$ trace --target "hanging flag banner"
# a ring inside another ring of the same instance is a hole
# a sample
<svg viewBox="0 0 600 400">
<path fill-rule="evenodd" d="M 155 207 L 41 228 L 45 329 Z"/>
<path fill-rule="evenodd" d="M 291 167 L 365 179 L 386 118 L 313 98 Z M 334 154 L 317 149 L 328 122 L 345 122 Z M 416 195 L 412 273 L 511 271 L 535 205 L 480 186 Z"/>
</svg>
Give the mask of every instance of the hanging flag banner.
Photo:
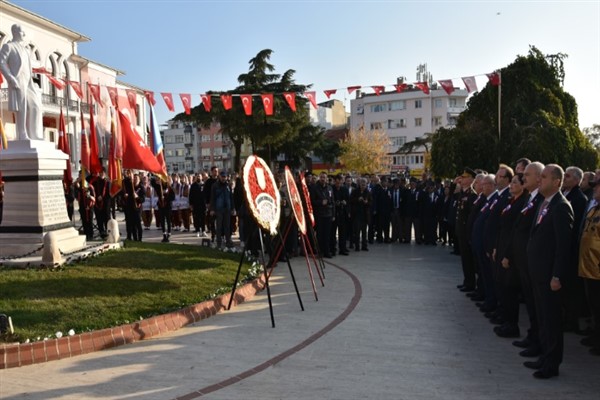
<svg viewBox="0 0 600 400">
<path fill-rule="evenodd" d="M 261 97 L 265 113 L 267 116 L 273 115 L 273 94 L 261 94 Z"/>
<path fill-rule="evenodd" d="M 130 107 L 135 110 L 137 107 L 137 94 L 135 90 L 130 89 L 126 89 L 126 94 L 129 104 Z"/>
<path fill-rule="evenodd" d="M 154 92 L 152 91 L 144 91 L 144 95 L 149 103 L 154 106 L 155 104 L 156 106 L 156 101 L 154 97 Z"/>
<path fill-rule="evenodd" d="M 118 92 L 116 87 L 106 86 L 111 102 L 113 106 L 113 107 L 117 107 L 118 103 Z"/>
<path fill-rule="evenodd" d="M 477 87 L 475 79 L 472 75 L 471 77 L 463 77 L 462 79 L 469 93 L 477 91 Z"/>
<path fill-rule="evenodd" d="M 501 77 L 500 73 L 496 72 L 487 74 L 486 75 L 493 86 L 497 86 L 501 84 Z"/>
<path fill-rule="evenodd" d="M 172 95 L 171 93 L 161 93 L 161 95 L 169 111 L 173 112 L 175 111 L 174 106 Z"/>
<path fill-rule="evenodd" d="M 351 86 L 347 87 L 347 90 L 349 94 L 351 94 L 356 90 L 360 89 L 363 86 Z"/>
<path fill-rule="evenodd" d="M 96 103 L 98 104 L 102 104 L 100 94 L 100 85 L 98 84 L 93 84 L 88 82 L 88 89 Z"/>
<path fill-rule="evenodd" d="M 200 95 L 202 103 L 206 112 L 210 112 L 212 107 L 211 98 L 211 96 L 207 94 L 203 94 L 201 95 Z"/>
<path fill-rule="evenodd" d="M 442 87 L 446 92 L 449 95 L 451 95 L 455 89 L 453 85 L 452 80 L 440 80 L 438 81 Z"/>
<path fill-rule="evenodd" d="M 226 94 L 221 94 L 220 96 L 223 106 L 225 110 L 230 110 L 232 107 L 233 103 L 232 99 L 232 95 Z"/>
<path fill-rule="evenodd" d="M 243 169 L 243 179 L 247 200 L 251 213 L 260 227 L 270 232 L 271 236 L 276 235 L 280 217 L 280 194 L 274 177 L 270 169 L 264 161 L 258 156 L 252 155 L 248 157 Z"/>
<path fill-rule="evenodd" d="M 71 87 L 74 91 L 80 100 L 83 100 L 83 92 L 80 83 L 72 81 L 66 81 Z"/>
<path fill-rule="evenodd" d="M 426 94 L 430 94 L 429 86 L 428 86 L 427 82 L 418 82 L 414 84 L 414 85 L 420 89 Z"/>
<path fill-rule="evenodd" d="M 252 115 L 252 95 L 240 95 L 241 101 L 246 115 L 248 116 Z"/>
<path fill-rule="evenodd" d="M 386 86 L 378 85 L 376 86 L 372 86 L 372 88 L 377 96 L 378 96 L 384 91 L 385 87 Z"/>
<path fill-rule="evenodd" d="M 308 92 L 304 92 L 304 94 L 308 99 L 314 108 L 317 109 L 318 107 L 316 101 L 316 93 L 315 91 L 312 91 Z"/>
<path fill-rule="evenodd" d="M 324 90 L 324 92 L 327 98 L 329 99 L 331 95 L 336 93 L 337 91 L 336 89 L 332 89 L 330 90 Z"/>
<path fill-rule="evenodd" d="M 288 93 L 284 93 L 283 95 L 287 103 L 293 112 L 296 112 L 296 93 L 292 92 L 286 92 Z"/>
<path fill-rule="evenodd" d="M 394 87 L 395 87 L 397 92 L 400 93 L 407 89 L 408 88 L 408 84 L 404 83 L 400 84 L 395 84 Z"/>
<path fill-rule="evenodd" d="M 190 115 L 191 113 L 191 94 L 187 93 L 181 93 L 180 96 L 186 115 Z"/>
</svg>

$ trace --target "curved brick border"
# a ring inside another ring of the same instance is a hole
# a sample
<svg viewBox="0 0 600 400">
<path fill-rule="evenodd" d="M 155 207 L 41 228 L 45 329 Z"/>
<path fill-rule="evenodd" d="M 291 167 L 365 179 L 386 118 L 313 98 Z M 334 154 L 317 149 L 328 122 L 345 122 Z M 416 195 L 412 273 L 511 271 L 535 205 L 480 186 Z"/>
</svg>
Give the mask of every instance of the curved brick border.
<svg viewBox="0 0 600 400">
<path fill-rule="evenodd" d="M 4 369 L 29 365 L 71 357 L 151 338 L 168 332 L 177 330 L 184 326 L 207 318 L 225 310 L 230 298 L 231 293 L 227 293 L 214 299 L 193 305 L 180 310 L 142 320 L 134 323 L 106 329 L 32 343 L 22 344 L 3 344 L 0 348 L 0 369 Z M 250 299 L 264 287 L 264 276 L 237 288 L 232 304 L 234 306 Z"/>
</svg>

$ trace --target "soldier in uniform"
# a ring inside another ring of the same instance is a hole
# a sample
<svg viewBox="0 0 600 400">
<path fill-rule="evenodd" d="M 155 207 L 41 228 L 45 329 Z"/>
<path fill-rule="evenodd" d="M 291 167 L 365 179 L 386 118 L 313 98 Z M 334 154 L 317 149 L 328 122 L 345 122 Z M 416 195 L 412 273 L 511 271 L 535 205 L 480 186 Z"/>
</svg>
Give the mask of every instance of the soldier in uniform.
<svg viewBox="0 0 600 400">
<path fill-rule="evenodd" d="M 461 176 L 461 190 L 456 208 L 456 237 L 459 244 L 462 265 L 464 278 L 462 285 L 458 285 L 459 289 L 466 291 L 474 290 L 475 286 L 475 275 L 474 258 L 472 253 L 467 230 L 467 221 L 474 202 L 477 196 L 472 186 L 473 180 L 476 175 L 475 171 L 467 167 L 464 170 Z"/>
</svg>

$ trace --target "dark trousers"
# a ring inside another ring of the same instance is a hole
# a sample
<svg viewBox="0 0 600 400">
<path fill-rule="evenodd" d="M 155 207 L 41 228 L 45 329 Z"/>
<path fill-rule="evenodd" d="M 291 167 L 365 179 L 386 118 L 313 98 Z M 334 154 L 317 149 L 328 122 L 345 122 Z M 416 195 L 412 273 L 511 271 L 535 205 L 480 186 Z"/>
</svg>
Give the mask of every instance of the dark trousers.
<svg viewBox="0 0 600 400">
<path fill-rule="evenodd" d="M 391 238 L 392 242 L 398 241 L 398 240 L 402 241 L 402 229 L 400 213 L 399 209 L 396 209 L 392 211 L 391 218 Z"/>
<path fill-rule="evenodd" d="M 532 284 L 529 272 L 527 258 L 524 252 L 515 252 L 514 262 L 517 266 L 519 274 L 520 282 L 521 294 L 525 303 L 529 319 L 530 325 L 528 332 L 527 337 L 536 344 L 539 344 L 539 330 Z"/>
<path fill-rule="evenodd" d="M 588 304 L 593 318 L 594 325 L 594 329 L 592 335 L 596 340 L 600 347 L 600 280 L 589 279 L 585 278 L 584 283 L 587 295 Z"/>
<path fill-rule="evenodd" d="M 411 230 L 414 230 L 415 242 L 419 244 L 423 243 L 423 235 L 422 222 L 420 218 L 412 216 L 407 216 L 405 220 L 405 227 L 404 229 L 405 233 L 404 235 L 408 243 L 411 239 Z"/>
<path fill-rule="evenodd" d="M 374 239 L 375 239 L 376 233 L 378 230 L 378 221 L 379 223 L 378 216 L 375 214 L 371 213 L 368 225 L 368 241 L 369 243 L 373 243 Z"/>
<path fill-rule="evenodd" d="M 550 282 L 533 282 L 533 290 L 536 308 L 539 330 L 539 337 L 542 351 L 541 360 L 543 369 L 557 369 L 562 362 L 563 358 L 563 333 L 561 323 L 560 305 L 561 305 L 559 292 L 553 292 L 550 288 Z"/>
<path fill-rule="evenodd" d="M 336 248 L 336 232 L 337 234 L 338 251 L 342 252 L 346 252 L 347 250 L 346 244 L 347 238 L 347 232 L 346 228 L 347 226 L 347 222 L 345 216 L 338 214 L 338 215 L 332 224 L 331 234 L 330 241 L 330 249 L 333 255 L 335 254 Z"/>
<path fill-rule="evenodd" d="M 125 211 L 127 238 L 129 240 L 142 241 L 142 232 L 143 232 L 141 220 L 141 209 L 137 208 L 134 209 L 126 206 Z"/>
<path fill-rule="evenodd" d="M 96 219 L 97 227 L 99 232 L 101 236 L 106 236 L 108 218 L 109 216 L 109 209 L 106 207 L 98 208 L 94 207 L 94 212 Z"/>
<path fill-rule="evenodd" d="M 160 208 L 158 209 L 159 213 L 159 217 L 157 218 L 157 222 L 160 221 L 160 225 L 162 229 L 163 234 L 170 234 L 171 232 L 172 225 L 171 224 L 171 209 L 169 208 Z"/>
<path fill-rule="evenodd" d="M 362 248 L 367 248 L 367 221 L 356 216 L 353 220 L 353 241 L 356 251 L 362 246 Z"/>
<path fill-rule="evenodd" d="M 326 256 L 330 255 L 330 240 L 332 224 L 332 217 L 319 216 L 315 216 L 316 220 L 316 233 L 319 251 L 322 256 Z"/>
<path fill-rule="evenodd" d="M 81 221 L 85 235 L 86 235 L 87 240 L 92 240 L 93 238 L 93 214 L 92 210 L 83 208 L 80 208 L 79 210 Z"/>
<path fill-rule="evenodd" d="M 463 284 L 467 287 L 474 288 L 476 283 L 475 274 L 474 258 L 472 252 L 471 247 L 467 239 L 467 235 L 466 226 L 462 224 L 456 225 L 456 238 L 459 245 L 464 279 Z"/>
<path fill-rule="evenodd" d="M 203 231 L 205 230 L 205 220 L 206 208 L 207 207 L 204 206 L 200 207 L 194 207 L 192 211 L 193 217 L 193 221 L 194 227 L 196 232 Z"/>
<path fill-rule="evenodd" d="M 391 215 L 389 211 L 385 211 L 387 212 L 382 212 L 377 215 L 378 219 L 377 232 L 377 239 L 380 243 L 382 240 L 389 241 L 390 239 L 390 227 Z"/>
</svg>

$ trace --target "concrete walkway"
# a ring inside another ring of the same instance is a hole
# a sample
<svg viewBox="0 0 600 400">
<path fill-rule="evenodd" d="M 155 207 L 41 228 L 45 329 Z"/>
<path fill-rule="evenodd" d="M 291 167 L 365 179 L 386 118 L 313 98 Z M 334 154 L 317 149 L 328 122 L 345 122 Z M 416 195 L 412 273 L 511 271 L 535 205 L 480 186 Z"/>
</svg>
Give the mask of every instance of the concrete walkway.
<svg viewBox="0 0 600 400">
<path fill-rule="evenodd" d="M 337 256 L 327 264 L 325 286 L 317 285 L 319 300 L 314 299 L 304 258 L 294 258 L 292 264 L 306 311 L 301 310 L 285 264 L 279 264 L 271 279 L 276 327 L 271 329 L 266 293 L 262 292 L 250 301 L 224 313 L 160 338 L 64 360 L 0 371 L 0 399 L 162 399 L 354 399 L 600 399 L 600 358 L 592 356 L 579 343 L 581 336 L 565 334 L 565 359 L 558 378 L 542 381 L 534 379 L 509 339 L 498 339 L 492 332 L 493 326 L 481 314 L 471 301 L 454 288 L 462 279 L 458 257 L 449 254 L 448 247 L 376 244 L 367 252 L 352 252 L 349 257 Z M 173 241 L 200 242 L 192 233 L 174 233 Z M 151 231 L 146 240 L 158 240 L 157 232 Z"/>
</svg>

